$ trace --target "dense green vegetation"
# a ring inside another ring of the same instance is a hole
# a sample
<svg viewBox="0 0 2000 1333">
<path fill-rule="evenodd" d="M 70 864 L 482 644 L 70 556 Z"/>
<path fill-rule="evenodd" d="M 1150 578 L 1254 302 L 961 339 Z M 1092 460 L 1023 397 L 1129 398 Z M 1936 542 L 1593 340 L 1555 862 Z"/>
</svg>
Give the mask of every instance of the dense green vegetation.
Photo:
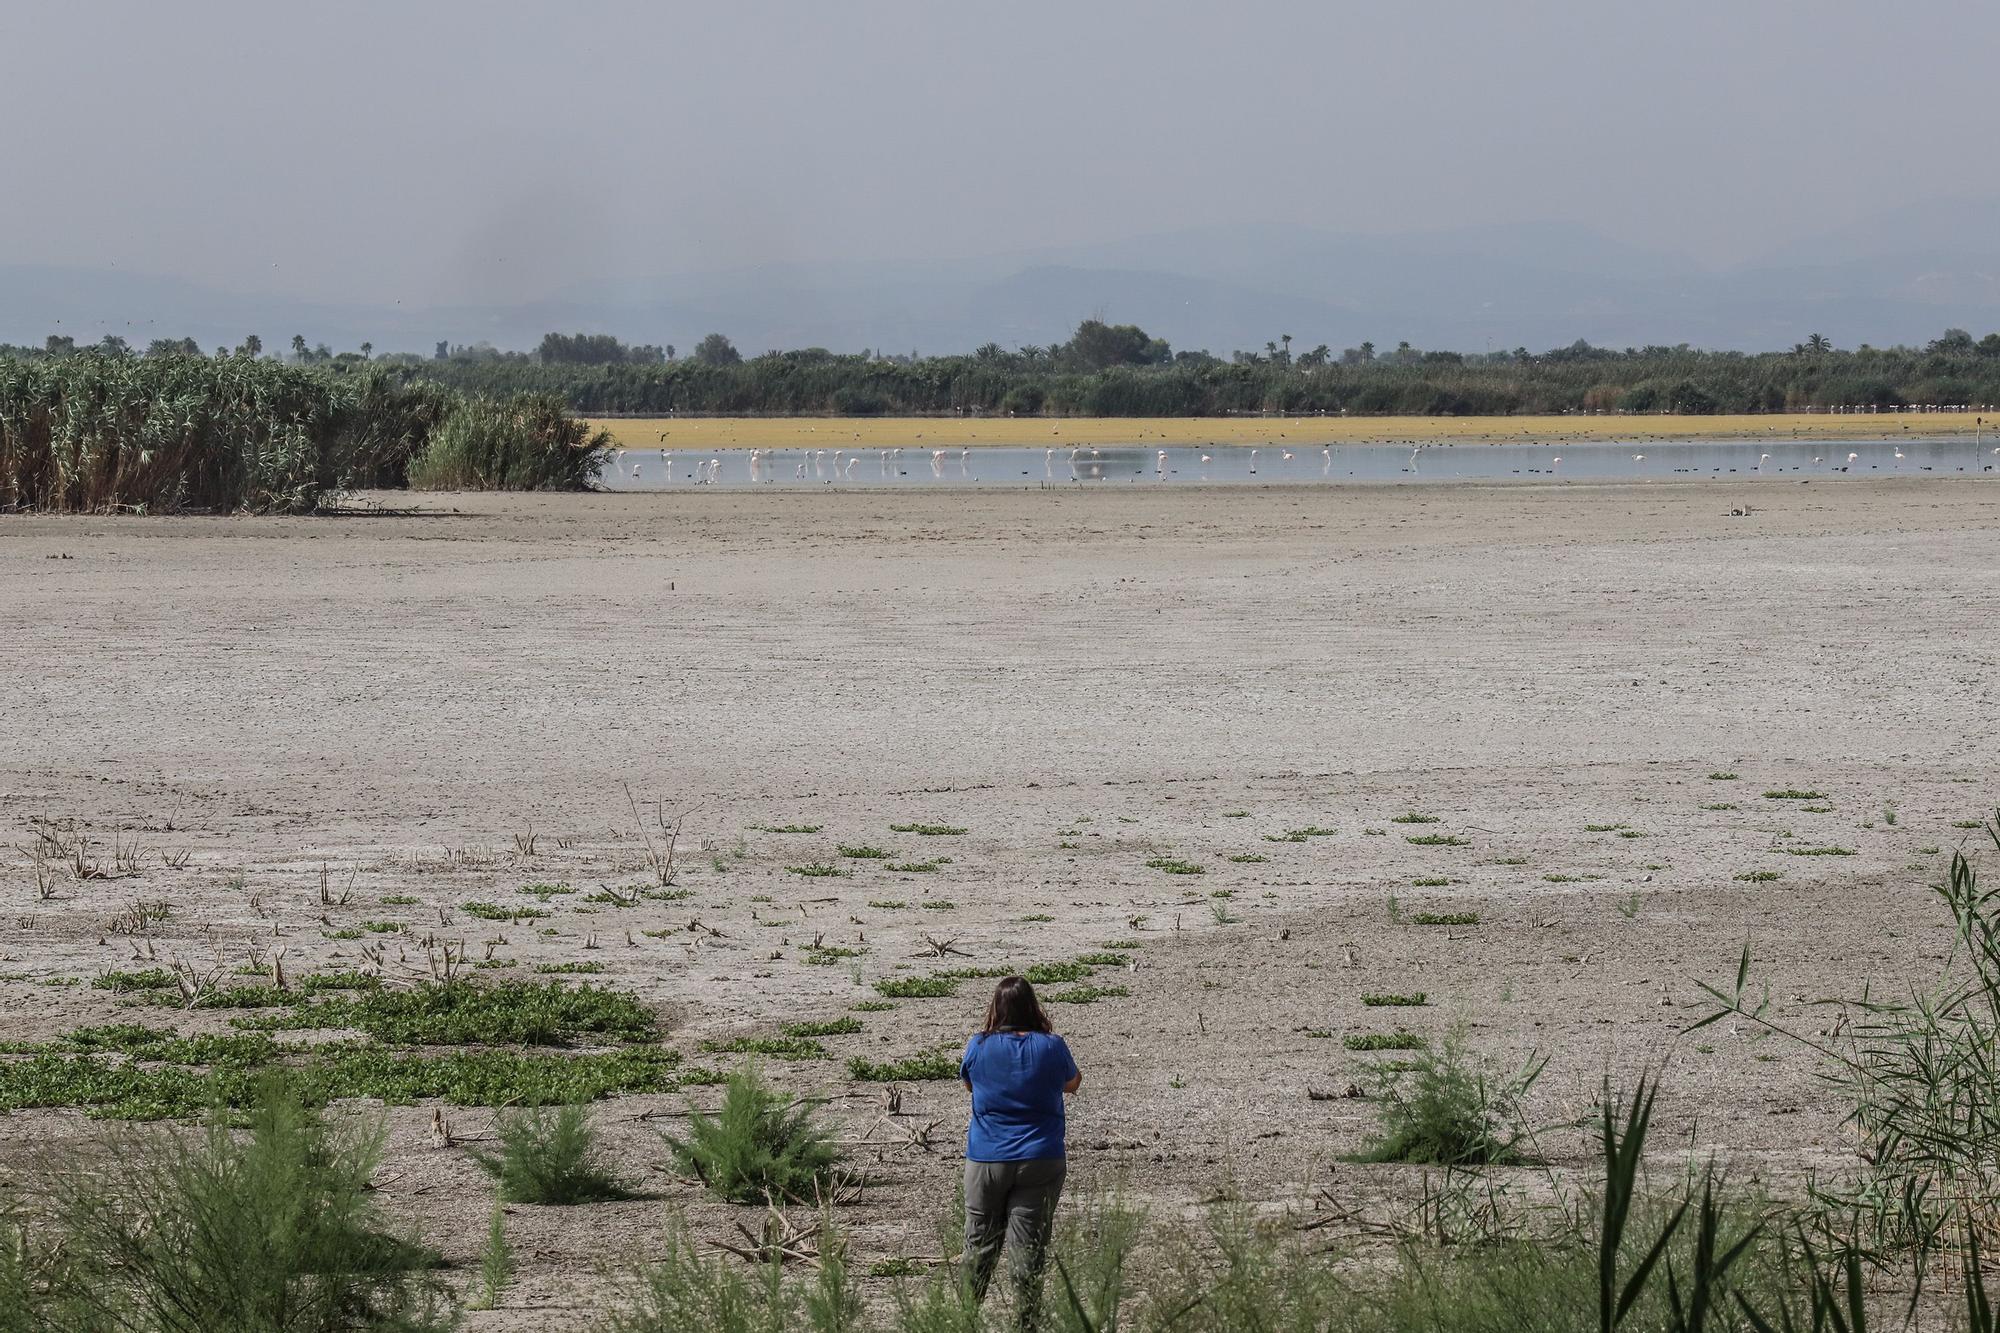
<svg viewBox="0 0 2000 1333">
<path fill-rule="evenodd" d="M 400 363 L 402 372 L 480 394 L 526 390 L 557 395 L 583 414 L 827 414 L 853 416 L 959 412 L 1104 416 L 1194 416 L 1246 412 L 1474 415 L 1608 411 L 1701 414 L 1927 404 L 2000 403 L 2000 333 L 1977 340 L 1955 329 L 1923 348 L 1809 348 L 1761 354 L 1704 351 L 1683 346 L 1613 350 L 1581 344 L 1534 354 L 1523 348 L 1483 355 L 1363 345 L 1336 355 L 1321 347 L 1299 355 L 1277 346 L 1224 359 L 1201 352 L 1171 354 L 1140 331 L 1090 322 L 1067 344 L 1006 350 L 991 344 L 969 355 L 910 358 L 797 349 L 734 360 L 701 357 L 662 361 L 555 362 L 527 355 L 459 353 L 428 361 Z"/>
<path fill-rule="evenodd" d="M 72 354 L 0 358 L 0 510 L 296 513 L 314 510 L 346 488 L 416 485 L 521 489 L 575 488 L 594 477 L 603 449 L 557 400 L 520 393 L 489 400 L 380 365 L 310 366 L 242 355 L 210 358 L 176 352 L 147 356 L 97 350 Z"/>
<path fill-rule="evenodd" d="M 1705 351 L 1684 346 L 1611 349 L 1578 344 L 1537 353 L 1524 348 L 1479 355 L 1399 347 L 1382 353 L 1368 343 L 1336 353 L 1323 346 L 1294 354 L 1288 338 L 1223 358 L 1204 352 L 1174 352 L 1136 327 L 1084 322 L 1068 343 L 1008 350 L 991 343 L 968 355 L 925 357 L 838 354 L 811 348 L 742 358 L 727 341 L 712 334 L 691 358 L 659 358 L 611 340 L 595 359 L 456 348 L 428 361 L 396 359 L 401 369 L 470 392 L 536 391 L 560 396 L 584 414 L 889 414 L 963 412 L 1105 416 L 1181 416 L 1252 412 L 1469 415 L 1610 411 L 1700 414 L 1928 404 L 2000 403 L 2000 333 L 1979 338 L 1951 329 L 1924 347 L 1836 349 L 1818 335 L 1788 351 L 1757 354 Z"/>
<path fill-rule="evenodd" d="M 295 337 L 287 365 L 373 386 L 375 395 L 425 384 L 488 399 L 528 393 L 559 399 L 578 414 L 639 415 L 1004 413 L 1092 416 L 1197 416 L 1247 412 L 1480 415 L 1593 411 L 1701 414 L 2000 403 L 2000 332 L 1978 338 L 1954 328 L 1922 347 L 1836 349 L 1818 334 L 1786 351 L 1752 354 L 1670 346 L 1612 349 L 1580 343 L 1539 353 L 1522 348 L 1479 354 L 1364 344 L 1336 352 L 1324 345 L 1294 353 L 1289 335 L 1224 358 L 1201 351 L 1176 351 L 1134 326 L 1087 320 L 1066 343 L 1009 350 L 991 343 L 970 354 L 927 357 L 802 349 L 745 357 L 721 334 L 710 334 L 686 357 L 669 347 L 630 346 L 607 334 L 548 334 L 533 353 L 439 344 L 432 356 L 335 353 Z M 42 348 L 0 346 L 0 364 L 94 359 L 122 364 L 164 361 L 225 366 L 258 360 L 263 345 L 253 337 L 232 351 L 207 359 L 188 340 L 158 340 L 140 357 L 115 339 L 89 350 L 55 338 Z M 393 468 L 376 478 L 389 485 L 400 475 Z"/>
<path fill-rule="evenodd" d="M 1673 347 L 1614 350 L 1588 346 L 1472 355 L 1409 348 L 1290 351 L 1290 337 L 1224 360 L 1204 352 L 1176 352 L 1136 327 L 1089 320 L 1065 344 L 925 358 L 799 350 L 744 357 L 721 335 L 709 335 L 684 359 L 669 348 L 627 346 L 611 335 L 548 335 L 534 354 L 440 346 L 431 358 L 332 352 L 294 336 L 290 357 L 265 356 L 258 338 L 207 357 L 189 340 L 158 339 L 141 355 L 116 338 L 86 349 L 54 337 L 42 348 L 0 346 L 0 510 L 303 513 L 352 488 L 577 489 L 596 478 L 609 437 L 594 435 L 569 414 L 984 414 L 1106 416 L 1199 416 L 1257 412 L 1464 415 L 1593 412 L 1709 414 L 2000 402 L 2000 335 L 1950 330 L 1923 348 L 1836 350 L 1817 336 L 1789 351 L 1754 355 Z"/>
</svg>

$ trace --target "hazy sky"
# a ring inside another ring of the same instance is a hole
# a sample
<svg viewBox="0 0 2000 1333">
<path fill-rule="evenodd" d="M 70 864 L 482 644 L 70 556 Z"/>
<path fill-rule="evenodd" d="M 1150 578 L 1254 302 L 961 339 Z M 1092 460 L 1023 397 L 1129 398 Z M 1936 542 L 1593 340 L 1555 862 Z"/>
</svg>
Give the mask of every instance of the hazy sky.
<svg viewBox="0 0 2000 1333">
<path fill-rule="evenodd" d="M 799 259 L 952 257 L 1214 224 L 1273 221 L 1369 232 L 1559 218 L 1719 264 L 1753 257 L 1795 236 L 1988 186 L 2000 5 L 1872 0 L 1504 3 L 1179 3 L 744 2 L 252 4 L 146 3 L 5 4 L 0 19 L 0 262 L 73 263 L 181 275 L 234 288 L 326 299 L 441 301 L 530 298 L 572 282 Z"/>
</svg>

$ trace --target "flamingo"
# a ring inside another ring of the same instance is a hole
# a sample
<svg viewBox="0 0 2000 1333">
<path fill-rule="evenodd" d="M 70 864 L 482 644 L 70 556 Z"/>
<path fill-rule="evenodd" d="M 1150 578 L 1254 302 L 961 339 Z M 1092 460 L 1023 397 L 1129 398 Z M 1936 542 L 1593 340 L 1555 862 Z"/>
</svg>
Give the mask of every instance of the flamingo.
<svg viewBox="0 0 2000 1333">
<path fill-rule="evenodd" d="M 1292 452 L 1288 451 L 1282 451 L 1282 461 L 1290 461 L 1294 458 Z"/>
<path fill-rule="evenodd" d="M 1212 462 L 1211 456 L 1207 454 L 1202 454 L 1199 460 L 1204 464 L 1208 464 Z"/>
<path fill-rule="evenodd" d="M 1163 476 L 1167 460 L 1167 451 L 1163 449 L 1158 451 L 1156 459 L 1156 473 Z"/>
<path fill-rule="evenodd" d="M 1847 462 L 1850 466 L 1856 462 L 1859 456 L 1858 453 L 1852 452 L 1847 456 Z"/>
<path fill-rule="evenodd" d="M 1259 450 L 1254 448 L 1250 451 L 1249 462 L 1249 471 L 1252 475 L 1256 474 L 1257 470 L 1256 464 Z"/>
<path fill-rule="evenodd" d="M 850 456 L 845 466 L 845 470 L 844 479 L 852 481 L 852 471 L 861 459 L 858 453 Z"/>
<path fill-rule="evenodd" d="M 1756 470 L 1761 473 L 1764 463 L 1768 461 L 1770 457 L 1767 453 L 1761 455 Z"/>
</svg>

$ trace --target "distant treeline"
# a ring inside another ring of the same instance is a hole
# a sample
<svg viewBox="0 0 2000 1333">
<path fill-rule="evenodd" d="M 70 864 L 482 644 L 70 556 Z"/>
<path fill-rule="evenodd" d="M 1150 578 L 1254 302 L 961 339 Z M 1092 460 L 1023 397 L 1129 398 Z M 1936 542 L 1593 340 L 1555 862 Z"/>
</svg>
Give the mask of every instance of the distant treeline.
<svg viewBox="0 0 2000 1333">
<path fill-rule="evenodd" d="M 1579 343 L 1539 353 L 1523 348 L 1474 355 L 1397 346 L 1295 349 L 1288 334 L 1225 359 L 1205 352 L 1177 352 L 1137 327 L 1088 320 L 1064 343 L 1007 350 L 993 343 L 965 355 L 838 354 L 817 348 L 744 357 L 722 334 L 709 334 L 685 357 L 671 347 L 630 346 L 607 334 L 549 334 L 533 353 L 438 344 L 432 356 L 336 352 L 294 335 L 287 363 L 342 374 L 388 374 L 401 384 L 431 383 L 472 395 L 548 394 L 585 415 L 894 415 L 958 413 L 1070 416 L 1199 416 L 1256 413 L 1479 415 L 1591 412 L 1707 414 L 2000 403 L 2000 332 L 1978 338 L 1954 328 L 1922 347 L 1838 349 L 1818 334 L 1786 351 L 1749 354 L 1664 345 L 1616 350 Z M 158 340 L 142 355 L 111 338 L 95 354 L 148 360 L 201 355 L 190 341 Z M 39 348 L 0 348 L 0 355 L 56 361 L 80 353 L 64 339 Z M 263 344 L 253 337 L 217 357 L 260 359 Z"/>
<path fill-rule="evenodd" d="M 471 394 L 385 366 L 342 368 L 287 364 L 247 355 L 132 354 L 94 350 L 62 355 L 0 356 L 0 511 L 109 512 L 306 512 L 348 488 L 409 486 L 460 489 L 544 489 L 581 487 L 601 468 L 603 446 L 559 399 L 527 393 Z"/>
<path fill-rule="evenodd" d="M 838 355 L 817 349 L 741 358 L 719 335 L 706 340 L 693 356 L 648 363 L 629 357 L 587 364 L 456 348 L 408 370 L 469 391 L 531 390 L 559 395 L 578 411 L 590 415 L 825 414 L 852 416 L 947 413 L 1083 416 L 1203 416 L 1258 412 L 1453 415 L 1595 412 L 1706 414 L 1926 404 L 2000 404 L 2000 333 L 1978 339 L 1953 329 L 1925 347 L 1837 349 L 1817 336 L 1789 351 L 1759 354 L 1703 351 L 1684 346 L 1613 350 L 1580 343 L 1554 350 L 1463 354 L 1410 347 L 1293 350 L 1290 338 L 1224 359 L 1201 352 L 1175 353 L 1137 328 L 1086 321 L 1068 343 L 1008 350 L 990 344 L 967 356 Z"/>
</svg>

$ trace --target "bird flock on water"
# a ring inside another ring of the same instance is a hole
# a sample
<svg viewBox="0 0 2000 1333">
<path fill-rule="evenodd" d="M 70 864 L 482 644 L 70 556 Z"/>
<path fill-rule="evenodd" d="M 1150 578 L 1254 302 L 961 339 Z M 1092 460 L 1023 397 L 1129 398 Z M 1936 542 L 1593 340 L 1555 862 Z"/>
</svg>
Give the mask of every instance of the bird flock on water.
<svg viewBox="0 0 2000 1333">
<path fill-rule="evenodd" d="M 791 481 L 831 485 L 910 478 L 903 446 L 870 449 L 816 448 L 799 451 L 791 461 Z M 1043 448 L 1043 481 L 1109 480 L 1115 475 L 1144 476 L 1144 468 L 1119 474 L 1116 467 L 1131 454 L 1113 447 L 1110 458 L 1098 447 L 1074 445 Z M 620 450 L 614 456 L 611 470 L 621 484 L 632 487 L 673 486 L 678 480 L 673 451 L 661 450 Z M 1772 454 L 1761 451 L 1747 472 L 1758 475 L 1819 469 L 1836 473 L 1883 468 L 1883 462 L 1866 462 L 1858 449 L 1830 466 L 1827 455 L 1813 455 L 1810 464 L 1775 462 Z M 927 450 L 930 476 L 937 481 L 979 482 L 983 478 L 973 470 L 971 446 Z M 752 447 L 742 477 L 752 485 L 779 481 L 777 456 L 793 452 Z M 699 458 L 678 475 L 695 487 L 723 484 L 726 459 L 714 454 Z M 1399 471 L 1424 478 L 1423 456 L 1441 449 L 1455 450 L 1455 462 L 1468 456 L 1453 443 L 1416 443 Z M 1737 473 L 1740 468 L 1719 463 L 1671 466 L 1671 459 L 1656 463 L 1660 471 L 1687 475 Z M 1509 474 L 1563 476 L 1564 456 L 1549 453 L 1544 464 L 1509 468 Z M 1151 471 L 1159 481 L 1182 472 L 1169 448 L 1154 451 Z M 1213 446 L 1186 451 L 1201 470 L 1195 480 L 1213 480 L 1207 472 L 1225 452 Z M 996 479 L 1027 450 L 995 449 L 987 456 L 998 464 Z M 1243 455 L 1245 476 L 1259 477 L 1264 447 L 1252 447 Z M 1332 446 L 1322 447 L 1318 476 L 1331 478 L 1337 460 Z M 1892 472 L 1910 461 L 1903 448 L 1883 442 Z M 1982 472 L 2000 471 L 2000 465 L 1981 457 L 1984 441 L 1977 442 L 1971 466 Z M 1970 470 L 1963 462 L 1953 465 L 1943 461 L 1917 464 L 1918 471 Z M 1462 467 L 1443 474 L 1472 480 L 1497 478 L 1491 470 L 1466 473 Z M 1629 454 L 1631 470 L 1645 479 L 1649 454 Z M 1350 469 L 1345 475 L 1365 479 L 1378 475 L 1373 469 Z M 1293 449 L 1276 449 L 1284 465 L 1297 461 Z M 1299 470 L 1287 468 L 1280 475 L 1300 481 Z M 1615 480 L 1619 474 L 1599 472 L 1598 479 Z M 1025 479 L 1033 474 L 1024 466 L 1018 474 Z M 2000 448 L 1993 448 L 1990 457 L 2000 460 Z"/>
</svg>

